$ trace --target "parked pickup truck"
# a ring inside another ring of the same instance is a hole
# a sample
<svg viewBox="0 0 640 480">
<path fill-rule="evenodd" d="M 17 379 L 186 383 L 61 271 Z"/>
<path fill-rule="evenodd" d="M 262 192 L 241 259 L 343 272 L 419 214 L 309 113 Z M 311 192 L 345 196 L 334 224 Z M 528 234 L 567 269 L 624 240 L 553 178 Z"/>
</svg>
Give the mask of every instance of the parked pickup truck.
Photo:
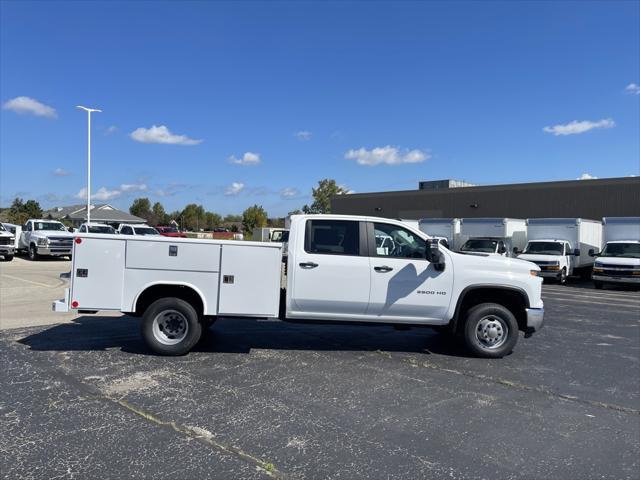
<svg viewBox="0 0 640 480">
<path fill-rule="evenodd" d="M 73 236 L 61 222 L 50 220 L 30 219 L 23 225 L 19 243 L 19 249 L 27 252 L 31 260 L 36 260 L 41 256 L 72 256 Z"/>
<path fill-rule="evenodd" d="M 0 222 L 0 255 L 3 256 L 4 261 L 12 261 L 14 256 L 15 251 L 14 244 L 14 236 L 11 232 L 7 231 L 3 224 Z"/>
<path fill-rule="evenodd" d="M 65 299 L 53 302 L 53 311 L 92 313 L 101 310 L 114 310 L 142 317 L 142 336 L 152 351 L 166 355 L 183 355 L 197 343 L 203 331 L 217 317 L 266 317 L 310 323 L 332 323 L 389 324 L 405 326 L 429 326 L 460 335 L 473 354 L 485 357 L 501 357 L 512 351 L 522 330 L 529 336 L 543 326 L 543 307 L 539 268 L 531 263 L 511 258 L 464 255 L 450 252 L 418 230 L 392 219 L 339 215 L 296 215 L 291 217 L 287 260 L 283 265 L 283 243 L 220 241 L 137 236 L 78 234 L 75 239 L 70 288 L 65 289 Z M 378 238 L 391 238 L 387 245 L 379 245 Z"/>
</svg>

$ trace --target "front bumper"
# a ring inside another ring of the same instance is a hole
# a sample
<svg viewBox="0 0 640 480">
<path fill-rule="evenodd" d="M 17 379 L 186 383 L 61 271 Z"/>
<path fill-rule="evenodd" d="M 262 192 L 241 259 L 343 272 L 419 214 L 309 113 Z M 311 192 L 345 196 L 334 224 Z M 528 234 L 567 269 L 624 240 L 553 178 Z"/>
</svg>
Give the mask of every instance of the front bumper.
<svg viewBox="0 0 640 480">
<path fill-rule="evenodd" d="M 544 278 L 557 278 L 561 275 L 561 270 L 539 270 L 538 275 Z"/>
<path fill-rule="evenodd" d="M 44 256 L 48 255 L 53 256 L 67 256 L 72 254 L 72 248 L 66 248 L 54 247 L 52 248 L 48 246 L 38 246 L 37 251 L 38 255 L 42 255 Z"/>
<path fill-rule="evenodd" d="M 538 331 L 542 328 L 544 321 L 544 308 L 526 308 L 527 332 L 530 334 Z"/>
<path fill-rule="evenodd" d="M 69 312 L 69 300 L 70 292 L 69 288 L 64 289 L 65 294 L 65 298 L 60 300 L 54 301 L 52 304 L 52 311 L 59 313 L 64 313 Z"/>
<path fill-rule="evenodd" d="M 15 249 L 13 245 L 0 245 L 0 255 L 14 255 L 15 251 Z"/>
<path fill-rule="evenodd" d="M 640 277 L 636 276 L 635 277 L 631 276 L 625 277 L 618 277 L 606 275 L 602 275 L 592 274 L 592 280 L 597 281 L 611 283 L 629 284 L 636 285 L 640 284 Z"/>
</svg>

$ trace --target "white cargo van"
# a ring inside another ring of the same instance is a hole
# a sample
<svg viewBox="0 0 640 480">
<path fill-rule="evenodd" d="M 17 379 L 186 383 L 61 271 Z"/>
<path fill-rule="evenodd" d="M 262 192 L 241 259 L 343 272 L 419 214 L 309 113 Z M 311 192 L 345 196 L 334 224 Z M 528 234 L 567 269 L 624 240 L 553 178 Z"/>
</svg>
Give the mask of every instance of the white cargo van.
<svg viewBox="0 0 640 480">
<path fill-rule="evenodd" d="M 640 285 L 640 217 L 604 217 L 603 222 L 603 234 L 605 245 L 604 249 L 599 253 L 593 249 L 589 251 L 590 255 L 596 257 L 594 265 L 592 278 L 596 289 L 600 289 L 606 284 L 613 284 Z"/>
<path fill-rule="evenodd" d="M 486 357 L 502 357 L 514 348 L 521 330 L 529 335 L 541 328 L 543 322 L 542 281 L 537 266 L 515 259 L 463 255 L 451 252 L 398 220 L 342 215 L 292 215 L 288 254 L 285 265 L 283 243 L 218 241 L 145 236 L 78 234 L 75 239 L 70 288 L 66 289 L 64 299 L 53 303 L 53 310 L 63 312 L 94 313 L 99 310 L 114 310 L 142 317 L 142 335 L 149 347 L 159 354 L 177 355 L 187 353 L 198 341 L 204 328 L 217 317 L 266 317 L 320 323 L 393 324 L 436 327 L 459 335 L 474 354 Z"/>
<path fill-rule="evenodd" d="M 440 241 L 440 243 L 450 250 L 454 251 L 459 249 L 461 245 L 461 239 L 460 218 L 424 218 L 419 220 L 419 229 L 427 235 Z"/>
<path fill-rule="evenodd" d="M 589 249 L 599 249 L 602 239 L 602 225 L 599 221 L 577 218 L 540 218 L 527 220 L 529 240 L 525 249 L 517 258 L 533 262 L 539 266 L 543 277 L 556 279 L 559 283 L 564 284 L 568 276 L 577 275 L 589 278 L 593 264 L 593 258 L 589 256 Z"/>
<path fill-rule="evenodd" d="M 527 239 L 527 234 L 526 221 L 522 219 L 504 218 L 470 218 L 461 220 L 461 235 L 468 239 L 464 243 L 460 249 L 460 253 L 466 253 L 486 255 L 499 255 L 509 257 L 513 256 L 514 249 L 520 250 L 525 246 Z"/>
</svg>

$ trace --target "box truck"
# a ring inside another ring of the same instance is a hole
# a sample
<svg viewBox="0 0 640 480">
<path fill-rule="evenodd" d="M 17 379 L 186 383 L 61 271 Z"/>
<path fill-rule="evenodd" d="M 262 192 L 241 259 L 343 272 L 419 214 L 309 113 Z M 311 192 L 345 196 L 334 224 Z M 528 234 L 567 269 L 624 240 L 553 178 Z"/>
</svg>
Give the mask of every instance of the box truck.
<svg viewBox="0 0 640 480">
<path fill-rule="evenodd" d="M 65 298 L 53 303 L 53 311 L 91 313 L 103 310 L 113 310 L 141 317 L 142 336 L 150 349 L 159 354 L 178 355 L 188 352 L 198 341 L 204 329 L 219 316 L 230 317 L 279 318 L 286 321 L 334 324 L 338 322 L 435 327 L 457 335 L 474 354 L 485 357 L 502 357 L 513 349 L 522 330 L 528 336 L 542 327 L 544 314 L 538 266 L 515 259 L 462 255 L 447 250 L 418 230 L 391 219 L 341 215 L 296 215 L 291 218 L 288 255 L 284 256 L 283 243 L 218 241 L 161 237 L 79 234 L 75 237 L 70 285 L 65 291 Z M 385 239 L 384 245 L 378 245 L 378 239 Z"/>
<path fill-rule="evenodd" d="M 461 239 L 460 218 L 424 218 L 419 220 L 419 229 L 430 237 L 439 240 L 441 244 L 450 250 L 456 250 L 460 248 L 462 243 Z"/>
<path fill-rule="evenodd" d="M 603 236 L 605 245 L 601 253 L 593 249 L 589 252 L 595 259 L 592 277 L 595 288 L 600 289 L 606 284 L 640 285 L 640 217 L 604 217 L 603 222 Z"/>
<path fill-rule="evenodd" d="M 524 251 L 518 255 L 518 258 L 532 262 L 539 266 L 543 277 L 555 279 L 562 284 L 566 283 L 567 276 L 578 275 L 589 278 L 594 261 L 589 254 L 589 250 L 599 250 L 602 239 L 602 225 L 600 221 L 577 218 L 539 218 L 527 220 L 528 234 L 528 242 Z"/>
<path fill-rule="evenodd" d="M 461 220 L 461 235 L 467 239 L 460 249 L 461 253 L 477 254 L 484 255 L 497 255 L 509 257 L 513 256 L 514 248 L 520 250 L 525 246 L 527 239 L 527 234 L 526 221 L 522 219 L 506 218 L 470 218 Z"/>
</svg>

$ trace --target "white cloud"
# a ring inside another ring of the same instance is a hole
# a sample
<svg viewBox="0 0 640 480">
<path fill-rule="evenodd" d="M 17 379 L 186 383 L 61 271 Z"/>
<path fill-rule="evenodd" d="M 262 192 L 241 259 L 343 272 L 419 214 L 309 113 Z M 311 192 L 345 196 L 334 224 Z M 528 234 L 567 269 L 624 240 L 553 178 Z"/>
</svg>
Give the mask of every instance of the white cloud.
<svg viewBox="0 0 640 480">
<path fill-rule="evenodd" d="M 147 189 L 147 185 L 142 183 L 143 184 L 121 184 L 119 189 L 123 192 L 133 192 L 146 191 Z"/>
<path fill-rule="evenodd" d="M 346 152 L 344 156 L 346 160 L 356 160 L 357 164 L 364 165 L 373 166 L 381 164 L 394 165 L 412 163 L 420 163 L 430 158 L 430 154 L 417 149 L 401 151 L 398 147 L 388 145 L 384 147 L 377 147 L 370 150 L 362 148 L 356 150 L 352 149 Z"/>
<path fill-rule="evenodd" d="M 62 168 L 57 168 L 53 171 L 53 175 L 56 176 L 60 177 L 67 176 L 71 175 L 71 173 Z"/>
<path fill-rule="evenodd" d="M 545 126 L 543 129 L 544 132 L 550 133 L 556 136 L 562 136 L 580 134 L 595 129 L 606 129 L 615 127 L 615 123 L 611 118 L 594 121 L 573 121 L 567 124 L 560 124 L 552 126 Z"/>
<path fill-rule="evenodd" d="M 192 139 L 184 135 L 176 135 L 171 133 L 167 127 L 163 125 L 159 126 L 154 125 L 150 128 L 139 128 L 130 133 L 130 137 L 134 140 L 143 143 L 171 144 L 176 145 L 196 145 L 202 142 L 204 140 L 198 139 Z"/>
<path fill-rule="evenodd" d="M 225 195 L 229 196 L 233 196 L 238 194 L 243 190 L 245 185 L 243 183 L 237 182 L 232 182 L 225 190 Z"/>
<path fill-rule="evenodd" d="M 105 135 L 109 135 L 116 132 L 119 129 L 114 125 L 110 126 L 105 130 Z"/>
<path fill-rule="evenodd" d="M 10 110 L 20 114 L 29 114 L 52 118 L 56 118 L 57 114 L 55 109 L 38 101 L 38 100 L 25 96 L 20 96 L 4 102 L 3 109 Z"/>
<path fill-rule="evenodd" d="M 286 188 L 285 188 L 280 191 L 280 196 L 284 198 L 292 198 L 298 196 L 300 193 L 298 189 L 290 187 Z"/>
<path fill-rule="evenodd" d="M 102 187 L 90 196 L 92 200 L 106 201 L 114 199 L 119 197 L 123 193 L 119 190 L 109 190 L 104 187 Z M 87 190 L 84 186 L 75 196 L 76 198 L 86 200 L 87 196 Z"/>
<path fill-rule="evenodd" d="M 312 132 L 305 130 L 301 131 L 299 131 L 294 134 L 294 136 L 299 140 L 303 141 L 307 141 L 311 139 L 312 137 Z"/>
<path fill-rule="evenodd" d="M 241 165 L 256 165 L 261 163 L 261 159 L 260 154 L 251 152 L 245 152 L 241 158 L 234 157 L 236 156 L 232 155 L 227 159 L 231 163 Z"/>
<path fill-rule="evenodd" d="M 589 173 L 583 173 L 579 178 L 578 176 L 577 180 L 585 180 L 596 179 L 599 177 L 594 176 Z"/>
<path fill-rule="evenodd" d="M 628 93 L 638 95 L 640 95 L 640 85 L 639 85 L 635 83 L 631 83 L 625 87 L 625 91 Z"/>
</svg>

